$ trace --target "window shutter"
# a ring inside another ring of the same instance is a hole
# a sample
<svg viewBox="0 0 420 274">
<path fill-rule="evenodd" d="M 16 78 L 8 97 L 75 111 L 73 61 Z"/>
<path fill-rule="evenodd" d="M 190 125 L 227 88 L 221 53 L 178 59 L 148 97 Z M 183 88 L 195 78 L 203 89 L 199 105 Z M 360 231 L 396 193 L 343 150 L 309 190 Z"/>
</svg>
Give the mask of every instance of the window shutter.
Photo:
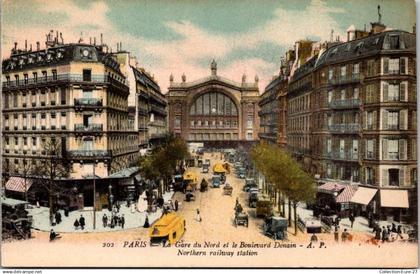
<svg viewBox="0 0 420 274">
<path fill-rule="evenodd" d="M 376 141 L 374 138 L 373 143 L 373 159 L 376 159 Z"/>
<path fill-rule="evenodd" d="M 383 74 L 388 74 L 389 72 L 389 58 L 383 58 Z"/>
<path fill-rule="evenodd" d="M 400 101 L 406 102 L 407 100 L 407 82 L 400 82 L 400 90 L 399 88 Z"/>
<path fill-rule="evenodd" d="M 399 160 L 406 160 L 407 158 L 407 140 L 405 139 L 400 139 L 399 142 Z"/>
<path fill-rule="evenodd" d="M 382 130 L 387 130 L 388 128 L 388 112 L 385 110 L 383 110 L 382 113 Z"/>
<path fill-rule="evenodd" d="M 404 74 L 408 73 L 406 71 L 407 58 L 406 57 L 402 57 L 401 59 L 400 57 L 400 74 Z"/>
<path fill-rule="evenodd" d="M 383 82 L 383 102 L 388 102 L 388 84 L 387 82 Z"/>
<path fill-rule="evenodd" d="M 367 139 L 364 139 L 363 142 L 364 142 L 365 156 L 364 158 L 367 159 L 368 157 L 368 143 Z"/>
<path fill-rule="evenodd" d="M 411 159 L 413 160 L 417 160 L 417 141 L 414 137 L 412 140 L 411 138 Z"/>
<path fill-rule="evenodd" d="M 363 116 L 363 129 L 365 129 L 366 131 L 367 127 L 367 111 L 364 111 Z"/>
<path fill-rule="evenodd" d="M 405 172 L 404 168 L 400 168 L 402 169 L 399 169 L 399 186 L 403 186 L 405 185 L 404 180 L 404 176 L 405 178 L 404 173 Z"/>
<path fill-rule="evenodd" d="M 383 139 L 382 142 L 382 158 L 383 160 L 387 160 L 388 158 L 388 141 L 387 139 Z"/>
<path fill-rule="evenodd" d="M 375 131 L 377 127 L 377 111 L 373 111 L 372 126 L 372 127 Z"/>
<path fill-rule="evenodd" d="M 402 130 L 407 130 L 407 121 L 408 115 L 407 115 L 408 113 L 406 109 L 404 110 L 400 110 L 399 115 L 399 129 Z"/>
<path fill-rule="evenodd" d="M 388 172 L 388 169 L 383 169 L 382 172 L 382 186 L 387 186 L 389 185 L 388 174 L 389 176 Z"/>
</svg>

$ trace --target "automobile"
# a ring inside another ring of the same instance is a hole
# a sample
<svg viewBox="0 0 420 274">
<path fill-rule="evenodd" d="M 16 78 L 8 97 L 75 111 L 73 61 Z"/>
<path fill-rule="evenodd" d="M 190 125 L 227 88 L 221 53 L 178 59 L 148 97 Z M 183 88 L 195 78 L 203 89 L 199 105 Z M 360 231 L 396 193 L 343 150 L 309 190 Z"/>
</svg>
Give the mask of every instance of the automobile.
<svg viewBox="0 0 420 274">
<path fill-rule="evenodd" d="M 221 183 L 221 176 L 219 175 L 214 175 L 212 178 L 212 187 L 215 188 L 219 188 Z"/>
<path fill-rule="evenodd" d="M 265 235 L 275 240 L 283 240 L 287 239 L 287 226 L 288 228 L 287 220 L 286 218 L 274 216 L 273 216 L 266 218 L 264 223 L 263 225 L 263 229 L 264 235 Z"/>
<path fill-rule="evenodd" d="M 209 167 L 207 165 L 203 165 L 202 169 L 202 173 L 208 173 L 209 171 Z"/>
<path fill-rule="evenodd" d="M 232 195 L 233 187 L 228 183 L 227 182 L 223 188 L 223 194 L 226 195 L 230 195 L 230 196 Z"/>
<path fill-rule="evenodd" d="M 256 189 L 252 189 L 249 191 L 249 195 L 248 202 L 249 207 L 254 208 L 256 208 L 257 199 L 258 197 L 259 191 L 258 189 L 254 190 Z"/>
<path fill-rule="evenodd" d="M 254 188 L 258 188 L 258 186 L 254 179 L 250 178 L 246 178 L 245 180 L 245 184 L 243 188 L 243 189 L 245 192 L 249 192 L 250 190 L 250 189 Z"/>
<path fill-rule="evenodd" d="M 2 221 L 3 239 L 9 238 L 27 239 L 31 237 L 31 227 L 33 220 L 33 218 L 26 209 L 28 208 L 29 204 L 28 202 L 14 199 L 10 198 L 2 197 Z"/>
<path fill-rule="evenodd" d="M 264 218 L 268 217 L 272 215 L 272 205 L 271 200 L 269 196 L 264 194 L 261 194 L 257 196 L 256 209 L 256 216 L 259 217 L 264 217 Z"/>
<path fill-rule="evenodd" d="M 186 196 L 186 201 L 189 202 L 195 200 L 195 198 L 194 194 L 192 190 L 187 190 L 185 196 L 186 194 L 185 198 Z"/>
<path fill-rule="evenodd" d="M 173 187 L 174 187 L 174 191 L 183 191 L 184 189 L 184 184 L 183 175 L 179 174 L 175 175 L 173 177 L 174 184 Z"/>
<path fill-rule="evenodd" d="M 248 218 L 248 214 L 244 212 L 240 212 L 240 213 L 235 214 L 235 218 L 234 221 L 236 228 L 238 225 L 242 225 L 248 227 L 248 222 L 249 224 Z"/>
<path fill-rule="evenodd" d="M 322 231 L 322 225 L 320 220 L 314 219 L 309 219 L 305 220 L 305 228 L 306 226 L 307 233 L 312 234 L 317 233 L 321 233 Z"/>
<path fill-rule="evenodd" d="M 164 214 L 156 223 L 151 226 L 149 230 L 150 244 L 152 246 L 161 245 L 166 246 L 166 244 L 172 245 L 179 241 L 185 232 L 185 228 L 186 224 L 185 219 L 181 216 L 173 212 L 169 212 L 171 213 Z"/>
<path fill-rule="evenodd" d="M 238 177 L 242 179 L 244 179 L 246 175 L 246 169 L 244 167 L 240 167 L 237 173 Z"/>
<path fill-rule="evenodd" d="M 210 163 L 210 159 L 204 159 L 204 164 L 202 165 L 205 165 L 209 167 L 211 162 Z"/>
</svg>

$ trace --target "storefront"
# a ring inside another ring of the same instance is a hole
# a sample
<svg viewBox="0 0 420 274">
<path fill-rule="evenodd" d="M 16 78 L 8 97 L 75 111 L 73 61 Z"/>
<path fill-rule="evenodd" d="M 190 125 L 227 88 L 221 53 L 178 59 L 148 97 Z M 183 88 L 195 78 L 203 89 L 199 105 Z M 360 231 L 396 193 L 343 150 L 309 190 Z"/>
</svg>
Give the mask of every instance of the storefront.
<svg viewBox="0 0 420 274">
<path fill-rule="evenodd" d="M 363 216 L 368 218 L 371 217 L 376 219 L 377 210 L 376 209 L 376 199 L 374 199 L 375 195 L 377 194 L 378 190 L 374 188 L 363 187 L 359 187 L 353 196 L 351 200 L 352 205 L 356 216 Z"/>
<path fill-rule="evenodd" d="M 381 219 L 386 220 L 389 222 L 397 221 L 398 222 L 407 222 L 409 205 L 408 194 L 408 190 L 386 189 L 380 189 L 380 200 L 381 212 L 380 210 Z"/>
</svg>

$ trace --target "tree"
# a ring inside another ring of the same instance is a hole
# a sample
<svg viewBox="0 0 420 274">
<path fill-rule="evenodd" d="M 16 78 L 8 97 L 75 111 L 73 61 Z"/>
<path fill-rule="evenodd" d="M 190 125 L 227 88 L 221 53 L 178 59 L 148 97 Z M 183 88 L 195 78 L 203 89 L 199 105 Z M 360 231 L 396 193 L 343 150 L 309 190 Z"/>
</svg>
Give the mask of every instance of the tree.
<svg viewBox="0 0 420 274">
<path fill-rule="evenodd" d="M 296 233 L 297 222 L 296 213 L 297 206 L 299 201 L 311 201 L 315 196 L 316 190 L 314 181 L 300 166 L 290 155 L 278 146 L 269 144 L 264 142 L 262 142 L 253 148 L 251 155 L 252 158 L 257 167 L 265 177 L 267 182 L 276 190 L 275 196 L 278 197 L 278 207 L 280 212 L 281 199 L 283 202 L 283 216 L 284 214 L 284 197 L 287 197 L 289 202 L 289 226 L 291 223 L 291 206 L 293 205 L 294 210 L 295 232 Z"/>
<path fill-rule="evenodd" d="M 63 187 L 56 180 L 67 178 L 69 169 L 63 156 L 61 150 L 61 142 L 54 137 L 51 138 L 42 143 L 42 150 L 46 157 L 36 167 L 34 174 L 37 178 L 37 182 L 48 192 L 49 202 L 49 208 L 50 222 L 52 225 L 53 214 L 54 210 L 53 205 L 53 199 L 54 195 L 58 195 L 64 191 Z"/>
<path fill-rule="evenodd" d="M 186 143 L 183 139 L 176 137 L 172 134 L 168 134 L 165 138 L 161 145 L 155 148 L 152 152 L 150 156 L 143 157 L 140 161 L 140 170 L 142 174 L 145 178 L 150 180 L 163 179 L 164 181 L 164 187 L 166 190 L 168 185 L 167 183 L 170 178 L 174 174 L 179 163 L 189 156 L 188 148 Z M 159 184 L 159 196 L 163 195 L 162 194 L 162 190 Z"/>
</svg>

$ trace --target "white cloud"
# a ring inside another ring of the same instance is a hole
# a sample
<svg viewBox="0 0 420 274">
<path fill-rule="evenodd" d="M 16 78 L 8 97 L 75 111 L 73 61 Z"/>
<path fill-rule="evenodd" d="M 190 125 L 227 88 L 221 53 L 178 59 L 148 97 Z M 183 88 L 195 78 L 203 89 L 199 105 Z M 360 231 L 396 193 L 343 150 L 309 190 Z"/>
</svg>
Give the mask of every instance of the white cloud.
<svg viewBox="0 0 420 274">
<path fill-rule="evenodd" d="M 280 8 L 274 11 L 275 18 L 260 26 L 243 33 L 219 35 L 208 31 L 188 21 L 170 21 L 164 22 L 168 28 L 180 35 L 180 39 L 169 41 L 152 40 L 121 32 L 112 25 L 107 17 L 108 7 L 104 2 L 93 2 L 86 8 L 80 8 L 69 0 L 60 1 L 52 5 L 46 0 L 37 0 L 43 13 L 64 13 L 66 19 L 59 28 L 65 38 L 65 42 L 77 42 L 80 36 L 80 31 L 83 31 L 84 41 L 88 42 L 90 37 L 99 37 L 100 33 L 104 33 L 104 39 L 115 51 L 117 41 L 122 41 L 124 49 L 128 50 L 138 57 L 139 65 L 143 66 L 154 75 L 165 93 L 169 82 L 169 75 L 173 72 L 175 79 L 179 81 L 184 72 L 187 76 L 187 81 L 192 81 L 210 74 L 209 67 L 199 66 L 200 60 L 207 59 L 209 64 L 213 58 L 219 60 L 238 49 L 253 49 L 261 43 L 265 42 L 274 43 L 285 48 L 291 48 L 295 41 L 309 37 L 317 36 L 324 40 L 329 39 L 331 28 L 337 34 L 342 32 L 338 24 L 332 17 L 331 13 L 344 13 L 342 9 L 329 7 L 322 0 L 312 0 L 311 4 L 303 10 L 287 10 Z M 263 90 L 274 74 L 278 73 L 278 64 L 270 63 L 258 58 L 247 58 L 240 60 L 234 60 L 228 64 L 219 64 L 219 74 L 236 81 L 240 81 L 244 72 L 248 75 L 248 81 L 254 81 L 255 74 L 259 74 L 260 82 L 260 89 Z M 28 26 L 24 28 L 13 26 L 5 26 L 3 35 L 5 46 L 2 50 L 2 55 L 7 56 L 14 40 L 19 42 L 20 46 L 26 38 L 32 45 L 38 40 L 44 39 L 43 34 L 56 26 Z M 282 52 L 273 52 L 276 61 L 280 59 Z M 152 60 L 149 64 L 143 61 L 147 59 Z M 90 29 L 86 29 L 88 25 Z"/>
</svg>

